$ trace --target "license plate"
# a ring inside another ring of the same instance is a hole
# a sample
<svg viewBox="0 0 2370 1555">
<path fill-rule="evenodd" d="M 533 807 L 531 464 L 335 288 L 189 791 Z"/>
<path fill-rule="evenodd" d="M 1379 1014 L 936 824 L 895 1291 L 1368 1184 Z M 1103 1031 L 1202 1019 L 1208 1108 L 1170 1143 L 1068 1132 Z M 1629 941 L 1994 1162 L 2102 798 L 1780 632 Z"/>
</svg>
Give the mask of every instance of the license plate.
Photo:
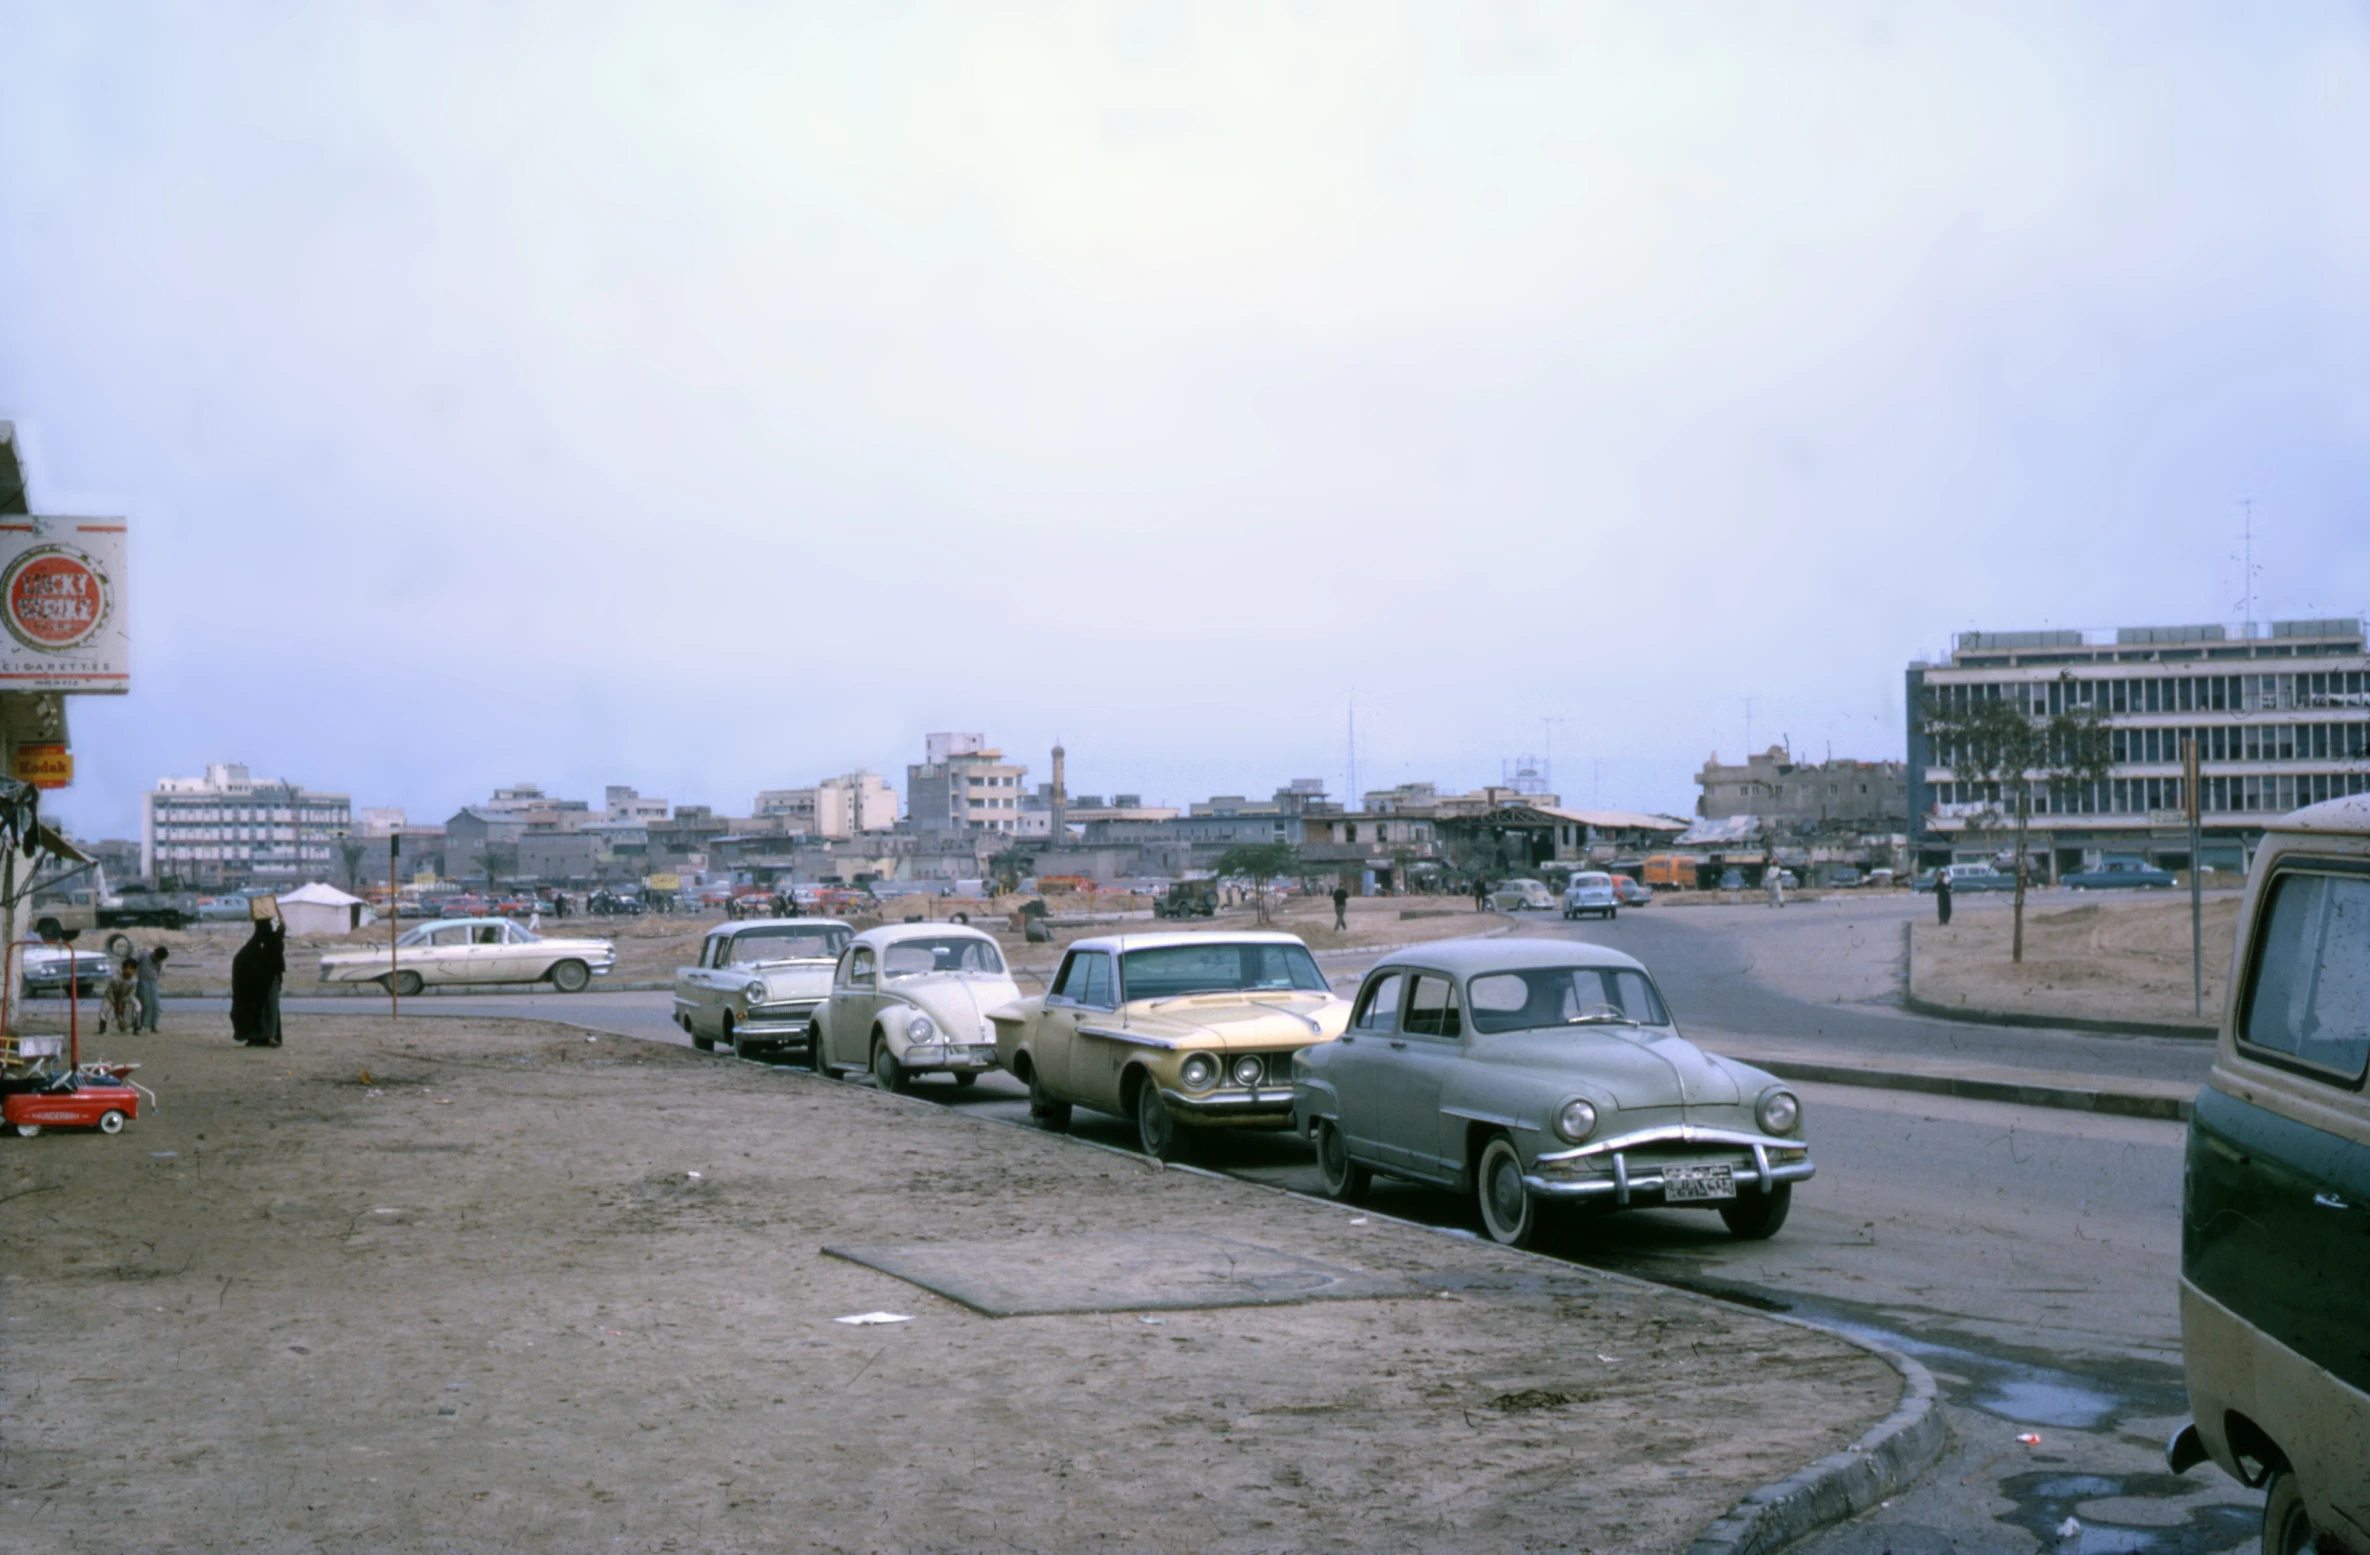
<svg viewBox="0 0 2370 1555">
<path fill-rule="evenodd" d="M 1665 1202 L 1676 1203 L 1734 1199 L 1736 1191 L 1732 1167 L 1721 1165 L 1666 1166 L 1663 1172 Z"/>
</svg>

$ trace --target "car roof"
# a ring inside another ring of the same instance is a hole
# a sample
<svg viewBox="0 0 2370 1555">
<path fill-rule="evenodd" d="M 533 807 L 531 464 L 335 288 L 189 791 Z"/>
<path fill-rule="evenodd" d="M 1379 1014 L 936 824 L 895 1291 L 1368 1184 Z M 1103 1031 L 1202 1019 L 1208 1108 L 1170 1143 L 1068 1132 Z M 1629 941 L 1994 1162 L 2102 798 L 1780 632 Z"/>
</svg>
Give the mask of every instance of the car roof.
<svg viewBox="0 0 2370 1555">
<path fill-rule="evenodd" d="M 847 929 L 852 926 L 843 921 L 818 917 L 800 917 L 796 918 L 768 918 L 736 921 L 717 926 L 708 931 L 707 937 L 727 937 L 754 930 L 787 927 L 810 927 L 817 926 Z"/>
<path fill-rule="evenodd" d="M 1306 948 L 1305 942 L 1296 935 L 1280 931 L 1160 931 L 1084 938 L 1073 942 L 1069 949 L 1120 952 L 1172 946 L 1222 943 L 1281 944 Z"/>
<path fill-rule="evenodd" d="M 878 947 L 908 939 L 944 937 L 948 935 L 965 936 L 994 942 L 994 936 L 977 927 L 946 921 L 877 926 L 855 936 L 852 944 Z M 811 922 L 822 921 L 810 919 L 801 921 Z"/>
<path fill-rule="evenodd" d="M 2370 793 L 2332 799 L 2301 808 L 2269 822 L 2267 830 L 2287 832 L 2354 834 L 2370 834 Z"/>
<path fill-rule="evenodd" d="M 1373 969 L 1406 966 L 1470 977 L 1484 972 L 1549 967 L 1621 968 L 1645 971 L 1644 965 L 1634 958 L 1604 946 L 1566 939 L 1477 937 L 1411 945 L 1391 952 L 1375 961 Z"/>
<path fill-rule="evenodd" d="M 472 926 L 490 924 L 509 924 L 515 920 L 496 916 L 441 918 L 415 924 L 416 929 L 431 929 L 455 926 Z"/>
</svg>

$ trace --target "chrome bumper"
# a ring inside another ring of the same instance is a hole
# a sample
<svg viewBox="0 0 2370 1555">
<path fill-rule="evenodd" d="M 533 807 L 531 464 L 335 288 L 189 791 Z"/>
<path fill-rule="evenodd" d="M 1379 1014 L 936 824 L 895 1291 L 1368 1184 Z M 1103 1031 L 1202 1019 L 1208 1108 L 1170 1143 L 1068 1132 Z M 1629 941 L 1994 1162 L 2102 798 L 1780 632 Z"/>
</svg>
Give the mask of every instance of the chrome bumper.
<svg viewBox="0 0 2370 1555">
<path fill-rule="evenodd" d="M 1214 1121 L 1270 1120 L 1289 1124 L 1293 1111 L 1293 1093 L 1289 1088 L 1217 1093 L 1198 1096 L 1163 1087 L 1160 1093 L 1168 1104 L 1187 1119 Z"/>
<path fill-rule="evenodd" d="M 1648 1146 L 1693 1145 L 1748 1149 L 1752 1163 L 1732 1166 L 1733 1179 L 1740 1189 L 1750 1186 L 1766 1193 L 1779 1184 L 1810 1180 L 1816 1169 L 1801 1141 L 1745 1132 L 1683 1124 L 1648 1129 L 1574 1149 L 1540 1155 L 1523 1181 L 1533 1193 L 1552 1199 L 1610 1198 L 1618 1206 L 1629 1206 L 1639 1195 L 1661 1200 L 1665 1186 L 1661 1171 L 1653 1169 L 1631 1170 L 1628 1153 Z M 1602 1160 L 1610 1160 L 1611 1174 L 1573 1177 L 1543 1175 L 1537 1168 Z M 1775 1161 L 1770 1158 L 1775 1151 L 1805 1152 L 1799 1161 Z M 1721 1200 L 1687 1202 L 1717 1204 Z"/>
<path fill-rule="evenodd" d="M 900 1062 L 906 1069 L 920 1071 L 986 1072 L 997 1067 L 997 1048 L 990 1044 L 939 1044 L 910 1046 Z"/>
</svg>

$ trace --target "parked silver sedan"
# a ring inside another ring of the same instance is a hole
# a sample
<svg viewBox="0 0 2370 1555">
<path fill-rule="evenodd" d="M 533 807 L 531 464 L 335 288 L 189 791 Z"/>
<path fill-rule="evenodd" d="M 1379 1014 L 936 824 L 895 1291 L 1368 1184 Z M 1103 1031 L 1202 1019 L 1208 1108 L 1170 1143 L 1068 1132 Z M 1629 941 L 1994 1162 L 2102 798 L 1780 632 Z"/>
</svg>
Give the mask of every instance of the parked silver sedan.
<svg viewBox="0 0 2370 1555">
<path fill-rule="evenodd" d="M 785 918 L 729 922 L 707 933 L 695 965 L 677 969 L 673 999 L 676 1022 L 690 1035 L 694 1046 L 707 1051 L 721 1044 L 742 1058 L 756 1058 L 809 1047 L 813 1012 L 830 994 L 832 967 L 854 933 L 850 925 L 833 919 Z"/>
<path fill-rule="evenodd" d="M 1612 950 L 1563 940 L 1462 940 L 1407 948 L 1385 957 L 1366 975 L 1344 1035 L 1294 1056 L 1294 1124 L 1315 1141 L 1326 1188 L 1334 1197 L 1356 1197 L 1378 1173 L 1473 1193 L 1490 1236 L 1510 1246 L 1532 1241 L 1542 1205 L 1714 1208 L 1738 1238 L 1774 1235 L 1788 1214 L 1792 1184 L 1812 1177 L 1799 1100 L 1773 1076 L 1740 1062 L 1705 1053 L 1681 1037 L 1651 977 L 1639 962 Z"/>
</svg>

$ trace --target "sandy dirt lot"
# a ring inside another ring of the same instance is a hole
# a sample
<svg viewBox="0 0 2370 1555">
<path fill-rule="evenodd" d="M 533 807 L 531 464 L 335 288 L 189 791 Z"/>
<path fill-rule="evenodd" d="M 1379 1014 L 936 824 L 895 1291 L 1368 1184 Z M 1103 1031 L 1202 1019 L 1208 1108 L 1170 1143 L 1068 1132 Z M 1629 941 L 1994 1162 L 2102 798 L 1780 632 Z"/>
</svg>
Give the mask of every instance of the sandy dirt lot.
<svg viewBox="0 0 2370 1555">
<path fill-rule="evenodd" d="M 2011 962 L 2012 915 L 2005 910 L 1958 911 L 1948 927 L 1929 921 L 1915 924 L 1914 993 L 1934 1003 L 2050 1016 L 2193 1024 L 2190 909 L 2186 894 L 2150 893 L 2144 897 L 2096 897 L 2068 907 L 2059 896 L 2046 906 L 2027 903 L 2025 961 Z M 2233 952 L 2240 896 L 2233 892 L 2207 897 L 2203 913 L 2204 1020 L 2217 1021 Z"/>
<path fill-rule="evenodd" d="M 1300 935 L 1315 949 L 1401 944 L 1481 932 L 1504 921 L 1495 915 L 1473 913 L 1469 898 L 1394 897 L 1353 900 L 1347 932 L 1335 932 L 1330 901 L 1289 899 L 1275 912 L 1273 927 Z M 544 919 L 538 931 L 549 936 L 606 938 L 616 946 L 617 968 L 595 987 L 671 981 L 677 968 L 692 963 L 701 937 L 725 919 L 713 913 L 695 916 L 653 915 L 635 918 Z M 183 931 L 127 929 L 138 946 L 160 944 L 171 948 L 164 987 L 168 997 L 227 991 L 230 959 L 249 932 L 245 924 L 199 925 Z M 1015 966 L 1050 972 L 1070 941 L 1093 935 L 1185 928 L 1256 928 L 1256 913 L 1247 908 L 1224 911 L 1215 919 L 1174 924 L 1149 918 L 1081 925 L 1057 925 L 1051 945 L 1028 945 L 1023 934 L 992 921 L 1017 908 L 1018 898 L 1005 898 L 986 906 L 987 923 Z M 319 954 L 334 949 L 386 947 L 388 933 L 383 923 L 348 936 L 297 936 L 289 942 L 289 993 L 313 992 Z M 867 916 L 849 920 L 860 928 L 902 919 L 905 908 L 944 919 L 962 906 L 950 899 L 912 898 L 886 906 L 887 919 Z M 1056 911 L 1087 911 L 1085 898 L 1056 899 Z M 1103 907 L 1124 906 L 1133 898 L 1112 898 Z"/>
<path fill-rule="evenodd" d="M 113 1139 L 79 1133 L 0 1141 L 0 1494 L 12 1549 L 1253 1550 L 1676 1550 L 1745 1492 L 1842 1445 L 1891 1408 L 1898 1378 L 1843 1342 L 1672 1293 L 885 1095 L 526 1022 L 389 1021 L 296 1021 L 286 1050 L 249 1051 L 195 1030 L 140 1040 L 163 1108 Z M 1026 1278 L 1063 1282 L 1072 1251 L 1151 1231 L 1286 1251 L 1396 1285 L 1398 1295 L 1291 1305 L 992 1318 L 820 1249 L 827 1244 L 963 1242 L 979 1264 L 1050 1251 Z M 852 1328 L 832 1319 L 881 1309 L 913 1322 Z"/>
</svg>

